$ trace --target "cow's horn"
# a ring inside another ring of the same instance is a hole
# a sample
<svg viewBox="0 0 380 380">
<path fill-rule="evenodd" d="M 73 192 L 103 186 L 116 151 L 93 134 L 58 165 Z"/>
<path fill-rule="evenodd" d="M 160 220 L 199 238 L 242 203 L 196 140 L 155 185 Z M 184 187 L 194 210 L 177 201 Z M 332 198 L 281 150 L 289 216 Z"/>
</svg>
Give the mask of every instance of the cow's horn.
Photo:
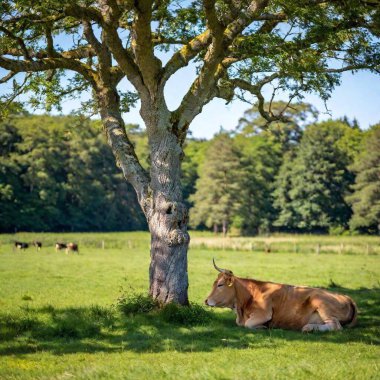
<svg viewBox="0 0 380 380">
<path fill-rule="evenodd" d="M 226 269 L 222 269 L 217 266 L 215 262 L 215 260 L 213 257 L 213 264 L 216 270 L 222 273 L 228 274 L 232 275 L 232 272 L 231 271 Z"/>
</svg>

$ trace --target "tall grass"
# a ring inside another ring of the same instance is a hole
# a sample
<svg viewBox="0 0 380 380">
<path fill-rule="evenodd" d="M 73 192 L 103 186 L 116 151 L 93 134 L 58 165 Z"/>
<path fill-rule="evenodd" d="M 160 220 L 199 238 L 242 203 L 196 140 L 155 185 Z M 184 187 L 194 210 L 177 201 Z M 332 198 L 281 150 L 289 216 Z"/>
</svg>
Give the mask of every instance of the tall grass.
<svg viewBox="0 0 380 380">
<path fill-rule="evenodd" d="M 343 236 L 309 235 L 279 235 L 256 237 L 236 237 L 210 236 L 198 236 L 195 234 L 191 241 L 191 248 L 198 249 L 204 249 L 234 251 L 245 251 L 275 253 L 318 253 L 355 254 L 380 254 L 380 237 L 368 236 L 351 236 L 347 237 Z"/>
</svg>

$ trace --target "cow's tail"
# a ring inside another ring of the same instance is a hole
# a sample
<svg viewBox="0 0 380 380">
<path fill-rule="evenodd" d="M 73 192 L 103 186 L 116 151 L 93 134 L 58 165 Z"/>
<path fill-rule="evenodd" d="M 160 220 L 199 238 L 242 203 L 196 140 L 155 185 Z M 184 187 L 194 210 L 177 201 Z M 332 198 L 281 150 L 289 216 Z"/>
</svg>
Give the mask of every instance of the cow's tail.
<svg viewBox="0 0 380 380">
<path fill-rule="evenodd" d="M 346 327 L 353 327 L 355 326 L 357 322 L 357 318 L 358 310 L 356 303 L 349 297 L 347 297 L 350 304 L 351 310 L 351 316 L 349 320 L 345 323 Z"/>
</svg>

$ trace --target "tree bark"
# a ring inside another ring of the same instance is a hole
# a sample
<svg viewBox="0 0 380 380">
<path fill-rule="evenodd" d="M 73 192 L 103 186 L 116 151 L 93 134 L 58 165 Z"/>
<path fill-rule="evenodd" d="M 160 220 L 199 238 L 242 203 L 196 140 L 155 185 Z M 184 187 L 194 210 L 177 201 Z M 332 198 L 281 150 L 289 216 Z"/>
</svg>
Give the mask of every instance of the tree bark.
<svg viewBox="0 0 380 380">
<path fill-rule="evenodd" d="M 151 192 L 151 201 L 147 216 L 148 223 L 151 235 L 151 260 L 149 272 L 150 286 L 150 295 L 162 303 L 175 302 L 182 305 L 188 305 L 188 289 L 187 252 L 190 239 L 187 229 L 188 219 L 188 210 L 183 202 L 180 178 L 180 168 L 183 152 L 178 138 L 173 131 L 170 121 L 170 115 L 164 106 L 153 108 L 144 107 L 147 114 L 143 114 L 147 127 L 151 156 L 150 186 Z"/>
<path fill-rule="evenodd" d="M 187 253 L 189 241 L 189 236 L 187 232 L 187 222 L 182 205 L 175 202 L 169 204 L 165 201 L 159 206 L 160 202 L 156 199 L 157 206 L 154 212 L 154 215 L 149 222 L 149 226 L 151 234 L 151 261 L 149 271 L 150 288 L 149 291 L 151 296 L 163 303 L 174 302 L 183 305 L 188 305 L 188 284 L 187 261 Z"/>
</svg>

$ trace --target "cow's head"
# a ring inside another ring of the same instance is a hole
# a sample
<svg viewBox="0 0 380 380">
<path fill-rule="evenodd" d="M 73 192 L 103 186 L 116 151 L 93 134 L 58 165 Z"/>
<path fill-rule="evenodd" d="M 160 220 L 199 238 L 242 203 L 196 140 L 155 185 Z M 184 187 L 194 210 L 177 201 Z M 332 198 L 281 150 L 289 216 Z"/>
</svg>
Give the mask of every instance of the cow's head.
<svg viewBox="0 0 380 380">
<path fill-rule="evenodd" d="M 216 266 L 214 259 L 213 258 L 213 263 L 216 270 L 220 272 L 218 276 L 213 285 L 211 292 L 205 301 L 206 305 L 214 307 L 226 307 L 233 308 L 236 294 L 235 289 L 233 285 L 235 280 L 233 272 L 227 269 L 222 269 Z"/>
</svg>

